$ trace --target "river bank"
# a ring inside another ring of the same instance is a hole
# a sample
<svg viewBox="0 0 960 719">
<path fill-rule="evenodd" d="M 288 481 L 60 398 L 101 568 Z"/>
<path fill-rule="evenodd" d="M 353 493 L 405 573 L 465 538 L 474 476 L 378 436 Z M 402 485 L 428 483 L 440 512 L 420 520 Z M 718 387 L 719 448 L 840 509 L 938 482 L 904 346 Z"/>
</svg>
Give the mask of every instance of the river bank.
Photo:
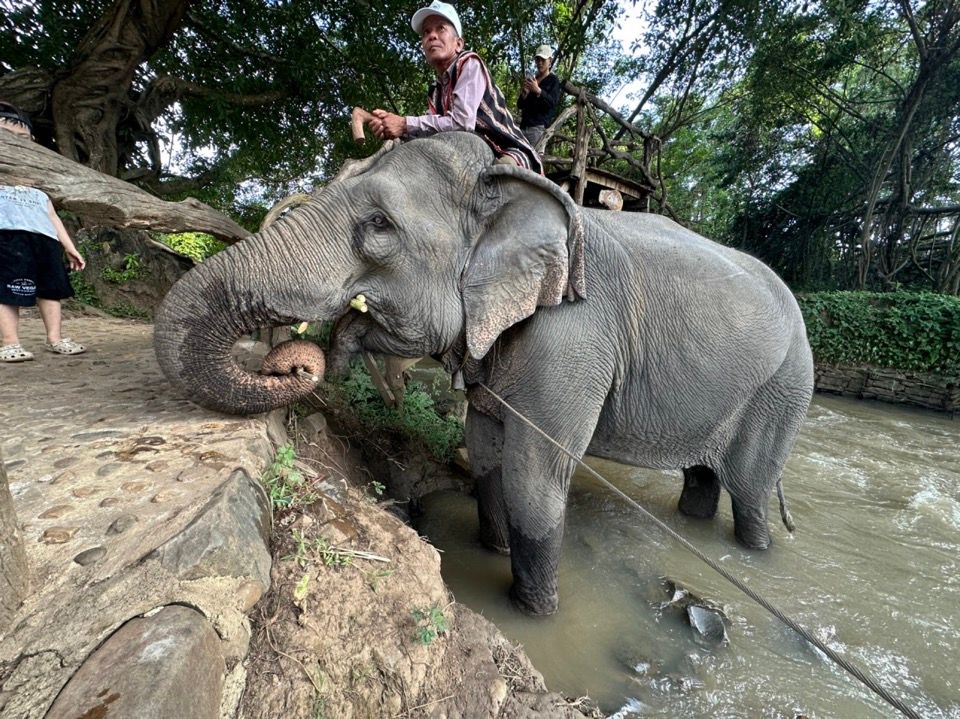
<svg viewBox="0 0 960 719">
<path fill-rule="evenodd" d="M 566 717 L 596 716 L 587 704 L 550 692 L 520 647 L 506 640 L 490 622 L 455 602 L 441 579 L 439 554 L 396 516 L 370 488 L 390 481 L 357 457 L 344 439 L 315 422 L 297 461 L 303 465 L 303 505 L 274 513 L 262 479 L 278 461 L 278 448 L 290 441 L 278 413 L 244 419 L 209 412 L 172 393 L 153 356 L 151 324 L 81 313 L 68 313 L 64 329 L 89 347 L 85 354 L 66 357 L 38 351 L 34 362 L 0 366 L 0 450 L 4 463 L 0 502 L 15 518 L 11 538 L 24 558 L 22 575 L 4 578 L 22 593 L 0 627 L 0 719 L 72 719 L 78 716 L 188 716 L 192 719 L 251 717 Z M 42 348 L 43 329 L 35 313 L 26 312 L 20 330 L 25 347 Z"/>
</svg>

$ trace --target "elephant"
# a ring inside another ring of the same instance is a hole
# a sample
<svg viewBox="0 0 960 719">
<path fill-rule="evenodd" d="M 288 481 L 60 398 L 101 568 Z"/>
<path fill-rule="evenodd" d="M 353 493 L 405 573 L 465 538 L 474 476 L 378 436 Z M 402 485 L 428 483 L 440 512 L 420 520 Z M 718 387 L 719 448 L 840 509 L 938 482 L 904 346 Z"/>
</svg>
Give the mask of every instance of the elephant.
<svg viewBox="0 0 960 719">
<path fill-rule="evenodd" d="M 433 356 L 465 387 L 469 405 L 464 436 L 476 488 L 481 541 L 511 558 L 513 603 L 527 614 L 544 615 L 558 611 L 558 570 L 568 488 L 577 458 L 587 453 L 631 465 L 683 472 L 679 511 L 698 519 L 715 516 L 722 486 L 731 497 L 735 539 L 750 549 L 766 549 L 771 541 L 766 516 L 774 487 L 787 523 L 780 476 L 809 406 L 813 389 L 813 362 L 803 319 L 793 295 L 771 269 L 753 257 L 707 239 L 661 215 L 581 208 L 551 180 L 520 168 L 495 164 L 491 150 L 477 135 L 456 132 L 400 143 L 319 191 L 272 226 L 196 266 L 170 290 L 155 318 L 155 349 L 160 366 L 173 385 L 203 406 L 230 413 L 258 413 L 289 403 L 314 389 L 323 353 L 312 362 L 309 349 L 277 377 L 246 373 L 230 356 L 235 341 L 255 328 L 334 320 L 327 372 L 341 369 L 358 350 L 402 357 Z M 548 442 L 532 425 L 540 428 L 571 454 Z M 492 392 L 524 417 L 506 409 Z"/>
</svg>

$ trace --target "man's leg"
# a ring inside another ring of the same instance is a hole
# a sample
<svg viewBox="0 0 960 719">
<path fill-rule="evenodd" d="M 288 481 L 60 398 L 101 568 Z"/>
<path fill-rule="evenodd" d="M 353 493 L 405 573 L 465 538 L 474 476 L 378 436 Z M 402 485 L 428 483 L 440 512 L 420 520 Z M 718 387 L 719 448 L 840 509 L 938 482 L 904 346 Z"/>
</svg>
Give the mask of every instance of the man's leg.
<svg viewBox="0 0 960 719">
<path fill-rule="evenodd" d="M 523 134 L 532 147 L 536 148 L 536 146 L 542 136 L 545 132 L 545 126 L 541 125 L 533 126 L 523 129 Z"/>
<path fill-rule="evenodd" d="M 40 314 L 46 330 L 47 340 L 48 344 L 56 344 L 62 339 L 61 334 L 62 317 L 61 312 L 61 304 L 59 300 L 54 300 L 37 298 L 37 303 Z"/>
<path fill-rule="evenodd" d="M 12 305 L 0 304 L 0 335 L 2 335 L 2 342 L 0 342 L 0 346 L 15 344 L 19 344 L 18 332 L 19 318 L 19 307 Z"/>
</svg>

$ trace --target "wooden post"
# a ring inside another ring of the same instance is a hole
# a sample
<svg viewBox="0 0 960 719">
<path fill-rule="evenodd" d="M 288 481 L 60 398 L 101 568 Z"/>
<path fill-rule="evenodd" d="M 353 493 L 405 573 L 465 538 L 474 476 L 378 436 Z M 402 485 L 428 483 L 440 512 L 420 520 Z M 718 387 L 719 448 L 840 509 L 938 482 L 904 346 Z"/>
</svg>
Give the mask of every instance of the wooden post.
<svg viewBox="0 0 960 719">
<path fill-rule="evenodd" d="M 27 561 L 8 486 L 7 476 L 2 456 L 0 454 L 0 639 L 7 633 L 19 607 L 29 592 L 29 578 Z"/>
<path fill-rule="evenodd" d="M 587 182 L 586 169 L 590 133 L 585 110 L 585 101 L 582 95 L 577 99 L 577 132 L 574 150 L 574 161 L 571 173 L 576 179 L 576 185 L 574 193 L 574 200 L 577 205 L 582 205 Z"/>
</svg>

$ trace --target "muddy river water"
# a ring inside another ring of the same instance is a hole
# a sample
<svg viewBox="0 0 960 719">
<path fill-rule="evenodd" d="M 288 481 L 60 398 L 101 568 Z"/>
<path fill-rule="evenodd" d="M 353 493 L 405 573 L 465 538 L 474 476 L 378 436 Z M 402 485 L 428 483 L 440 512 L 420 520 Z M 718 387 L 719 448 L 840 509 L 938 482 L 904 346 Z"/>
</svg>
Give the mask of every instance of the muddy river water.
<svg viewBox="0 0 960 719">
<path fill-rule="evenodd" d="M 784 487 L 798 530 L 792 537 L 780 523 L 775 498 L 769 507 L 774 545 L 766 552 L 748 552 L 734 543 L 728 494 L 723 494 L 717 520 L 695 521 L 676 512 L 681 475 L 633 468 L 590 458 L 591 467 L 727 568 L 838 653 L 857 664 L 922 717 L 960 719 L 960 418 L 888 405 L 817 395 L 784 474 Z M 551 688 L 569 696 L 590 695 L 608 715 L 620 717 L 806 717 L 856 719 L 903 716 L 644 518 L 588 473 L 578 470 L 571 489 L 561 569 L 559 614 L 545 619 L 530 619 L 515 611 L 508 602 L 509 559 L 484 551 L 477 541 L 476 505 L 470 497 L 444 492 L 427 497 L 420 529 L 442 552 L 443 573 L 456 598 L 496 623 L 508 638 L 523 645 Z M 669 600 L 666 578 L 725 609 L 728 643 L 716 643 L 697 635 Z"/>
</svg>

